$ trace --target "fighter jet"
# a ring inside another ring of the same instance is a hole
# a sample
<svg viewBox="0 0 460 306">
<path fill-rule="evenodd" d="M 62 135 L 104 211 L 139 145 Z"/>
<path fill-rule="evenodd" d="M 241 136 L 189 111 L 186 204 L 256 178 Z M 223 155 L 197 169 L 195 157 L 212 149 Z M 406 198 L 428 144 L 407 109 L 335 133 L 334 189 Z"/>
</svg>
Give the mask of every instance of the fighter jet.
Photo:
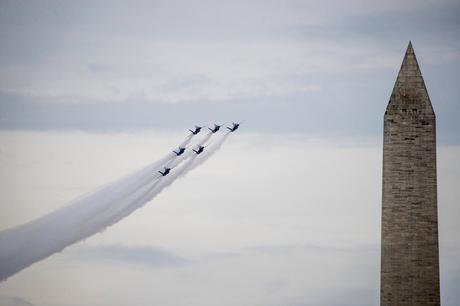
<svg viewBox="0 0 460 306">
<path fill-rule="evenodd" d="M 186 148 L 184 147 L 179 147 L 177 151 L 177 153 L 174 149 L 173 152 L 178 156 L 179 156 L 183 154 L 185 152 Z"/>
<path fill-rule="evenodd" d="M 163 177 L 169 174 L 169 173 L 171 169 L 172 168 L 165 167 L 164 168 L 163 173 L 162 171 L 158 171 Z"/>
<path fill-rule="evenodd" d="M 210 129 L 212 128 L 207 128 L 213 133 L 215 133 L 223 126 L 221 125 L 214 124 L 214 128 Z"/>
<path fill-rule="evenodd" d="M 231 127 L 227 127 L 227 129 L 231 132 L 237 131 L 236 130 L 240 127 L 238 126 L 242 123 L 241 122 L 239 123 L 232 123 L 233 126 Z"/>
<path fill-rule="evenodd" d="M 198 155 L 204 151 L 205 146 L 203 146 L 199 145 L 197 150 L 191 149 Z"/>
<path fill-rule="evenodd" d="M 201 126 L 202 127 L 198 126 L 195 126 L 195 129 L 193 130 L 189 129 L 190 132 L 194 135 L 198 134 L 201 130 L 203 127 Z"/>
</svg>

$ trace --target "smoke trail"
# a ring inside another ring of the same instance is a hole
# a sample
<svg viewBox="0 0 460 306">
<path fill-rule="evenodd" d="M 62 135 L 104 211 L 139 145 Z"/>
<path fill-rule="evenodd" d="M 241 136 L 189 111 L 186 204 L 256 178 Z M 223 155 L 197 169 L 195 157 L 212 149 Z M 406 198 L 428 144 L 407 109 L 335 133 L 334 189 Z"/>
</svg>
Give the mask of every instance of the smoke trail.
<svg viewBox="0 0 460 306">
<path fill-rule="evenodd" d="M 144 196 L 148 200 L 133 201 L 131 205 L 123 209 L 120 215 L 114 218 L 119 218 L 121 219 L 139 208 L 152 199 L 164 189 L 173 183 L 178 178 L 180 178 L 206 160 L 218 150 L 227 137 L 228 132 L 224 137 L 219 140 L 216 144 L 211 146 L 211 150 L 207 150 L 199 155 L 190 150 L 185 156 L 185 154 L 173 160 L 170 167 L 175 168 L 168 176 L 162 177 L 154 184 L 152 186 Z M 199 141 L 197 145 L 203 145 L 215 134 L 209 133 L 203 139 Z M 196 160 L 203 160 L 198 165 Z"/>
<path fill-rule="evenodd" d="M 179 147 L 183 147 L 188 146 L 186 145 L 190 142 L 194 135 L 193 134 L 189 134 L 186 138 L 179 146 Z"/>
<path fill-rule="evenodd" d="M 90 222 L 99 216 L 112 207 L 125 205 L 138 193 L 142 193 L 152 180 L 152 173 L 156 172 L 163 164 L 171 159 L 172 155 L 167 156 L 137 172 L 112 184 L 106 186 L 91 194 L 74 201 L 69 205 L 42 217 L 19 226 L 0 232 L 0 281 L 33 263 L 63 249 L 64 247 L 104 229 L 105 225 L 100 222 Z"/>
<path fill-rule="evenodd" d="M 201 154 L 199 163 L 195 163 L 198 156 L 191 151 L 179 160 L 173 152 L 158 161 L 131 175 L 112 184 L 106 186 L 94 193 L 74 201 L 70 205 L 28 223 L 0 232 L 0 280 L 4 280 L 32 264 L 53 254 L 78 241 L 102 231 L 144 205 L 151 200 L 165 188 L 173 183 L 176 179 L 189 172 L 210 157 L 220 146 L 228 135 L 225 135 L 222 139 Z M 175 169 L 168 175 L 164 177 L 156 175 L 158 170 L 162 169 L 164 165 L 176 161 L 174 165 Z M 213 134 L 208 134 L 198 144 L 203 145 Z M 182 144 L 186 145 L 190 142 L 192 137 L 188 136 Z"/>
<path fill-rule="evenodd" d="M 193 149 L 189 149 L 185 151 L 182 155 L 170 160 L 166 163 L 165 167 L 171 168 L 175 167 L 195 154 L 192 150 Z M 190 147 L 197 147 L 205 144 L 214 134 L 212 133 L 208 133 L 205 137 L 195 144 Z M 186 143 L 188 144 L 190 140 Z M 185 144 L 184 146 L 181 147 L 185 147 Z"/>
<path fill-rule="evenodd" d="M 129 201 L 137 192 L 141 192 L 152 179 L 154 173 L 161 169 L 163 165 L 175 157 L 175 153 L 170 153 L 159 160 L 130 175 L 115 182 L 104 186 L 92 193 L 78 198 L 67 206 L 42 217 L 19 226 L 0 232 L 0 281 L 34 262 L 46 257 L 53 253 L 61 250 L 66 246 L 81 239 L 89 236 L 103 229 L 104 225 L 100 223 L 99 228 L 89 226 L 90 220 L 95 219 L 105 211 L 115 206 L 120 206 Z M 185 141 L 190 141 L 190 136 Z"/>
<path fill-rule="evenodd" d="M 230 132 L 226 132 L 226 134 L 222 137 L 214 144 L 210 145 L 205 152 L 208 154 L 204 154 L 201 157 L 196 159 L 191 163 L 189 171 L 193 170 L 194 169 L 203 163 L 210 158 L 213 154 L 219 150 L 230 134 Z M 185 172 L 184 175 L 186 174 Z"/>
<path fill-rule="evenodd" d="M 123 210 L 122 214 L 117 217 L 121 219 L 136 210 L 152 199 L 164 189 L 169 186 L 177 179 L 184 176 L 191 171 L 203 163 L 211 157 L 215 153 L 220 149 L 223 144 L 230 134 L 228 131 L 224 136 L 219 139 L 215 144 L 211 144 L 204 152 L 199 155 L 192 153 L 186 161 L 178 166 L 172 171 L 170 175 L 160 178 L 149 190 L 145 195 L 145 199 L 138 201 L 133 201 L 132 205 Z M 199 142 L 200 145 L 204 144 L 213 134 L 207 135 L 204 139 Z"/>
<path fill-rule="evenodd" d="M 191 167 L 195 168 L 197 166 L 193 166 L 195 160 L 197 156 L 192 150 L 188 150 L 187 152 L 180 156 L 169 160 L 165 167 L 176 168 L 168 175 L 164 177 L 160 176 L 154 182 L 147 185 L 144 192 L 139 192 L 140 195 L 127 203 L 131 204 L 127 206 L 120 205 L 114 206 L 112 210 L 104 212 L 108 219 L 107 223 L 114 224 L 137 209 L 145 204 L 149 201 L 166 187 L 170 185 L 176 178 L 180 177 L 182 173 L 189 171 Z M 214 134 L 209 133 L 195 145 L 197 146 L 205 144 Z M 189 136 L 187 140 L 182 144 L 184 145 L 190 141 L 191 137 Z M 98 216 L 97 219 L 101 220 L 102 216 Z M 201 155 L 206 155 L 210 153 L 204 154 Z"/>
</svg>

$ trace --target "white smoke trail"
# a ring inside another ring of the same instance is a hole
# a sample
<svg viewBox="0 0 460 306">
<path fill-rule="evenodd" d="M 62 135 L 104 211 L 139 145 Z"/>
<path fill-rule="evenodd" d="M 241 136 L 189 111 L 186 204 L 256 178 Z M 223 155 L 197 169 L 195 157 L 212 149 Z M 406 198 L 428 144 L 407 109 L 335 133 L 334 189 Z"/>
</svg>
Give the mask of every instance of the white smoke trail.
<svg viewBox="0 0 460 306">
<path fill-rule="evenodd" d="M 182 155 L 178 156 L 175 158 L 170 160 L 166 163 L 165 167 L 172 168 L 174 168 L 185 160 L 189 159 L 192 156 L 196 154 L 192 150 L 192 148 L 197 147 L 205 144 L 214 134 L 212 133 L 208 133 L 199 141 L 195 144 L 190 146 L 191 148 L 187 149 Z M 181 147 L 185 147 L 185 144 L 184 146 Z"/>
<path fill-rule="evenodd" d="M 76 242 L 102 231 L 144 205 L 151 200 L 165 188 L 174 182 L 178 178 L 195 168 L 207 159 L 219 148 L 228 135 L 226 135 L 215 144 L 211 146 L 198 156 L 192 151 L 178 160 L 175 154 L 171 153 L 158 161 L 131 175 L 112 184 L 105 186 L 96 192 L 75 201 L 68 206 L 25 224 L 0 232 L 0 280 L 4 280 L 30 265 L 55 253 Z M 174 163 L 174 169 L 165 177 L 157 175 L 157 171 L 176 159 L 179 163 Z M 198 144 L 203 145 L 213 134 L 208 134 Z M 191 135 L 182 144 L 186 145 L 191 141 Z"/>
<path fill-rule="evenodd" d="M 226 132 L 225 135 L 218 140 L 213 144 L 209 146 L 206 150 L 206 154 L 203 154 L 197 158 L 191 163 L 189 171 L 193 170 L 194 169 L 203 163 L 210 158 L 213 154 L 219 150 L 230 134 L 230 132 Z"/>
<path fill-rule="evenodd" d="M 160 182 L 171 181 L 172 183 L 172 179 L 177 177 L 174 173 L 181 172 L 183 168 L 187 168 L 187 164 L 194 160 L 196 155 L 193 151 L 189 150 L 180 156 L 175 156 L 162 165 L 158 170 L 168 167 L 173 168 L 186 161 L 185 165 L 181 165 L 181 168 L 173 171 L 165 177 L 164 177 L 156 173 L 159 171 L 153 171 L 150 182 L 145 185 L 140 191 L 132 194 L 132 197 L 125 200 L 125 206 L 121 203 L 118 205 L 113 205 L 101 214 L 92 217 L 98 225 L 103 219 L 109 225 L 116 223 L 129 212 L 128 214 L 133 211 L 132 207 L 139 203 L 142 205 L 151 200 L 154 196 L 149 196 L 151 192 L 155 193 L 155 188 Z M 212 134 L 208 134 L 196 143 L 197 146 L 202 145 L 212 137 Z M 179 147 L 185 147 L 190 141 L 193 135 L 189 135 L 186 139 Z M 148 200 L 147 201 L 143 200 L 145 196 Z M 104 215 L 109 217 L 104 219 Z"/>
<path fill-rule="evenodd" d="M 153 185 L 145 195 L 146 200 L 137 201 L 133 201 L 131 205 L 124 210 L 122 214 L 117 216 L 120 219 L 128 215 L 152 199 L 164 189 L 173 183 L 177 179 L 184 176 L 191 171 L 203 163 L 207 160 L 216 152 L 220 149 L 222 145 L 228 137 L 230 133 L 227 133 L 222 137 L 215 143 L 210 145 L 204 152 L 199 155 L 194 153 L 190 154 L 188 159 L 175 168 L 169 175 L 161 178 Z M 208 135 L 202 140 L 198 143 L 201 145 L 208 141 L 212 134 Z"/>
<path fill-rule="evenodd" d="M 113 183 L 105 186 L 93 193 L 75 200 L 69 205 L 42 217 L 19 226 L 0 232 L 0 281 L 31 264 L 54 253 L 75 242 L 91 235 L 103 229 L 105 224 L 99 224 L 99 228 L 90 221 L 112 207 L 122 205 L 130 200 L 136 192 L 141 192 L 152 179 L 152 175 L 175 155 L 169 153 L 167 156 L 137 172 Z"/>
<path fill-rule="evenodd" d="M 190 142 L 194 135 L 193 134 L 189 134 L 185 139 L 179 146 L 180 147 L 186 147 L 189 142 Z"/>
</svg>

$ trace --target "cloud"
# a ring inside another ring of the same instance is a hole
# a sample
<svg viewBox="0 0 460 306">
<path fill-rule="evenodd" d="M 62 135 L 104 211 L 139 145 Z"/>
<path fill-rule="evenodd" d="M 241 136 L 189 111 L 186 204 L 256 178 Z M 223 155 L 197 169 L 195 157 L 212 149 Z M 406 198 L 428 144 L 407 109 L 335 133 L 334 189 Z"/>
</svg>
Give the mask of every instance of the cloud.
<svg viewBox="0 0 460 306">
<path fill-rule="evenodd" d="M 311 250 L 312 251 L 326 252 L 347 253 L 371 253 L 375 255 L 379 250 L 377 245 L 344 245 L 340 246 L 335 241 L 334 244 L 329 245 L 325 244 L 306 244 L 282 245 L 267 245 L 253 246 L 246 249 L 252 251 L 264 253 L 279 254 L 287 255 L 291 253 Z"/>
<path fill-rule="evenodd" d="M 238 137 L 234 137 L 223 152 L 185 182 L 180 182 L 154 203 L 84 245 L 55 256 L 22 272 L 0 288 L 1 293 L 59 305 L 96 305 L 103 294 L 106 305 L 130 305 L 136 296 L 138 305 L 343 305 L 378 305 L 378 257 L 382 118 L 408 39 L 412 39 L 437 116 L 439 143 L 460 144 L 459 74 L 459 1 L 261 1 L 120 1 L 39 2 L 2 1 L 0 9 L 0 128 L 39 131 L 0 131 L 1 140 L 2 228 L 24 222 L 55 208 L 83 192 L 145 164 L 166 148 L 173 148 L 179 133 L 163 132 L 200 124 L 247 119 Z M 438 150 L 441 274 L 445 305 L 458 306 L 458 223 L 459 147 L 441 145 Z"/>
<path fill-rule="evenodd" d="M 266 282 L 265 286 L 266 286 L 267 293 L 270 294 L 275 293 L 289 286 L 289 282 L 286 280 L 281 278 L 277 278 L 270 281 Z"/>
<path fill-rule="evenodd" d="M 104 261 L 112 261 L 121 262 L 124 264 L 136 264 L 153 267 L 178 267 L 190 263 L 190 261 L 176 254 L 167 251 L 159 247 L 147 246 L 106 245 L 95 245 L 91 246 L 87 245 L 83 245 L 73 250 L 72 256 L 79 260 Z"/>
<path fill-rule="evenodd" d="M 429 50 L 424 57 L 435 66 L 443 62 L 459 64 L 456 13 L 460 8 L 452 1 L 425 2 L 407 1 L 400 3 L 396 1 L 377 2 L 355 1 L 344 3 L 340 1 L 325 1 L 320 4 L 302 1 L 234 1 L 225 4 L 208 1 L 154 1 L 139 1 L 135 6 L 122 2 L 81 2 L 65 4 L 48 1 L 36 6 L 15 2 L 3 2 L 0 35 L 5 43 L 0 50 L 0 90 L 9 93 L 45 98 L 59 98 L 60 103 L 73 102 L 84 103 L 89 101 L 114 102 L 143 99 L 151 103 L 166 102 L 222 101 L 227 99 L 284 96 L 327 88 L 331 81 L 319 83 L 316 78 L 346 71 L 348 78 L 359 80 L 353 73 L 362 70 L 379 71 L 399 66 L 403 48 L 409 39 L 419 40 L 420 50 Z M 296 82 L 299 76 L 303 82 Z"/>
<path fill-rule="evenodd" d="M 381 137 L 362 143 L 343 138 L 331 139 L 264 133 L 246 133 L 247 122 L 230 138 L 220 152 L 185 180 L 179 181 L 155 200 L 108 230 L 28 268 L 5 282 L 0 289 L 1 295 L 16 296 L 45 305 L 91 305 L 96 303 L 117 306 L 133 304 L 133 296 L 137 305 L 261 305 L 268 306 L 291 305 L 378 305 L 381 190 Z M 0 131 L 2 142 L 0 159 L 1 205 L 0 224 L 4 228 L 33 219 L 94 188 L 143 166 L 176 145 L 184 133 L 134 131 L 119 133 Z M 458 206 L 460 174 L 459 146 L 438 146 L 438 158 L 441 282 L 443 295 L 451 298 L 442 305 L 457 306 L 456 286 L 458 278 L 459 238 Z"/>
<path fill-rule="evenodd" d="M 304 1 L 233 1 L 229 3 L 169 1 L 140 1 L 133 5 L 124 2 L 82 1 L 69 3 L 41 2 L 39 6 L 16 2 L 1 2 L 0 36 L 5 42 L 0 49 L 0 127 L 10 129 L 48 129 L 129 130 L 143 128 L 177 128 L 202 122 L 248 120 L 247 128 L 257 132 L 299 133 L 317 136 L 327 135 L 353 137 L 381 136 L 381 115 L 390 95 L 408 40 L 412 39 L 438 119 L 439 141 L 443 143 L 460 143 L 460 110 L 458 106 L 460 54 L 457 17 L 460 7 L 456 1 L 390 1 L 369 3 L 365 1 L 326 1 L 319 3 Z"/>
<path fill-rule="evenodd" d="M 3 306 L 34 306 L 34 304 L 32 304 L 19 297 L 4 296 L 0 296 L 0 304 Z"/>
</svg>

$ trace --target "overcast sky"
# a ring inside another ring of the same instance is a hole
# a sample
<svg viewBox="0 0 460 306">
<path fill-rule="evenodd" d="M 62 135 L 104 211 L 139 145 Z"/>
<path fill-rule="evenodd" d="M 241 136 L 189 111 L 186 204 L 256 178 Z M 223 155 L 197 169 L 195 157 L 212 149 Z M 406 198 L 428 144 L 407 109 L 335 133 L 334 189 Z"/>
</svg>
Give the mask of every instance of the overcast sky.
<svg viewBox="0 0 460 306">
<path fill-rule="evenodd" d="M 193 305 L 268 305 L 379 306 L 381 178 L 381 143 L 351 143 L 341 140 L 332 142 L 319 139 L 294 139 L 264 134 L 247 134 L 242 127 L 241 133 L 232 135 L 219 152 L 203 165 L 165 190 L 150 203 L 108 229 L 33 265 L 0 284 L 0 297 L 19 297 L 37 306 L 54 306 Z M 4 131 L 0 133 L 2 144 L 0 180 L 1 200 L 0 224 L 2 229 L 31 220 L 65 205 L 70 201 L 151 162 L 162 156 L 183 138 L 183 134 L 169 132 L 111 133 Z M 460 148 L 456 146 L 439 146 L 438 152 L 441 277 L 443 305 L 457 306 L 459 302 L 460 256 L 459 222 Z"/>
<path fill-rule="evenodd" d="M 256 131 L 280 131 L 339 136 L 348 135 L 363 137 L 381 134 L 382 125 L 381 118 L 389 98 L 408 41 L 412 39 L 438 119 L 439 140 L 443 142 L 460 143 L 459 75 L 460 67 L 460 3 L 456 1 L 392 1 L 74 1 L 70 2 L 54 1 L 2 1 L 0 5 L 0 126 L 6 128 L 67 128 L 88 129 L 181 128 L 186 125 L 243 119 L 248 120 L 248 129 Z"/>
<path fill-rule="evenodd" d="M 460 305 L 460 227 L 459 223 L 460 145 L 460 3 L 454 0 L 392 1 L 11 1 L 1 0 L 0 13 L 0 229 L 11 227 L 55 210 L 75 198 L 150 163 L 182 141 L 186 129 L 194 125 L 247 120 L 211 160 L 169 188 L 148 205 L 107 230 L 34 265 L 0 284 L 0 303 L 39 306 L 134 305 L 280 305 L 298 306 L 379 305 L 381 175 L 383 115 L 407 45 L 411 39 L 437 116 L 441 279 L 443 306 Z"/>
</svg>

